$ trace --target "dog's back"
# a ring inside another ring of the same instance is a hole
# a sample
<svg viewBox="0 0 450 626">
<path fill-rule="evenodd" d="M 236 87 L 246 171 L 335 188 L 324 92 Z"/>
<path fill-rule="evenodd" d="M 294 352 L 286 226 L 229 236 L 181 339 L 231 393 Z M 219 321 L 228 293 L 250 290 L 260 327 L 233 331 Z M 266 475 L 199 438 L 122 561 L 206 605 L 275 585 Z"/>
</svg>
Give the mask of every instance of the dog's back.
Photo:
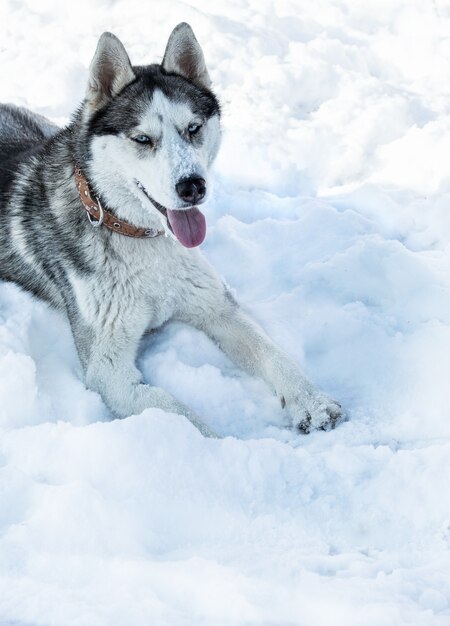
<svg viewBox="0 0 450 626">
<path fill-rule="evenodd" d="M 38 142 L 53 136 L 59 128 L 44 117 L 34 113 L 24 108 L 9 104 L 0 104 L 0 141 L 2 160 L 4 155 L 4 150 L 13 149 L 19 147 L 28 147 Z"/>
<path fill-rule="evenodd" d="M 36 151 L 43 142 L 55 134 L 59 129 L 47 119 L 24 108 L 9 104 L 0 104 L 0 190 L 5 191 L 14 176 L 17 163 Z"/>
<path fill-rule="evenodd" d="M 52 217 L 49 212 L 48 191 L 48 179 L 52 180 L 52 175 L 44 176 L 43 171 L 49 144 L 60 129 L 45 118 L 24 108 L 9 104 L 0 104 L 0 276 L 2 280 L 13 281 L 42 298 L 51 301 L 50 293 L 51 286 L 45 273 L 42 268 L 48 254 L 54 251 L 46 234 L 46 227 L 52 232 Z"/>
</svg>

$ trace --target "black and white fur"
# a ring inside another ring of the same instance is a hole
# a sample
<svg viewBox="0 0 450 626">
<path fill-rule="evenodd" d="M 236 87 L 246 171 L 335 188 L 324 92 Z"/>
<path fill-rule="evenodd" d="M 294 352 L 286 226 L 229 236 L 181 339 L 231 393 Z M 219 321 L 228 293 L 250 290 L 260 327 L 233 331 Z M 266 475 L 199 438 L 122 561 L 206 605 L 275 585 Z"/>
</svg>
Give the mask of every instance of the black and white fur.
<svg viewBox="0 0 450 626">
<path fill-rule="evenodd" d="M 332 427 L 341 414 L 340 406 L 312 386 L 289 356 L 276 346 L 239 306 L 199 250 L 183 247 L 172 233 L 158 205 L 182 211 L 190 207 L 176 192 L 176 183 L 193 175 L 207 181 L 208 170 L 216 155 L 220 140 L 220 108 L 211 88 L 203 53 L 189 25 L 180 23 L 172 32 L 161 65 L 133 67 L 122 44 L 113 34 L 103 33 L 90 68 L 86 97 L 70 125 L 61 130 L 42 117 L 12 105 L 0 105 L 0 277 L 15 282 L 66 313 L 69 319 L 88 388 L 98 391 L 115 416 L 125 417 L 153 406 L 187 416 L 205 435 L 214 434 L 187 408 L 163 389 L 144 384 L 135 363 L 139 341 L 146 331 L 157 328 L 169 320 L 180 320 L 206 332 L 241 368 L 268 381 L 296 425 L 304 432 Z M 76 162 L 81 166 L 96 197 L 114 214 L 136 226 L 164 228 L 166 235 L 150 239 L 133 239 L 90 225 L 78 195 L 73 174 Z M 149 145 L 136 142 L 137 135 L 151 138 Z"/>
</svg>

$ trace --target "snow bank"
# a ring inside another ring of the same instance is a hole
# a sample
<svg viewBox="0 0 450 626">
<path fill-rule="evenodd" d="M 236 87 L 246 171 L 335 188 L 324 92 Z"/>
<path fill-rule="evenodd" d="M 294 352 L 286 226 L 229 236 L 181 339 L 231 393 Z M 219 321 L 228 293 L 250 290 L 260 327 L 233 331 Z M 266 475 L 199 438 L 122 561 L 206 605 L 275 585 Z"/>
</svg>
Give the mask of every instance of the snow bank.
<svg viewBox="0 0 450 626">
<path fill-rule="evenodd" d="M 449 234 L 450 175 L 447 165 L 450 117 L 445 86 L 450 75 L 450 9 L 442 2 L 376 0 L 365 2 L 283 0 L 268 2 L 140 2 L 8 0 L 0 5 L 1 101 L 15 101 L 63 124 L 83 95 L 87 67 L 100 32 L 112 29 L 124 42 L 136 63 L 160 59 L 171 28 L 182 20 L 190 22 L 204 48 L 213 80 L 224 107 L 224 142 L 216 168 L 214 197 L 208 207 L 208 236 L 203 249 L 246 308 L 300 362 L 311 378 L 345 405 L 349 420 L 333 432 L 300 436 L 288 429 L 282 409 L 263 383 L 241 373 L 203 334 L 177 323 L 144 340 L 139 360 L 146 378 L 175 393 L 226 438 L 205 441 L 185 419 L 152 409 L 123 421 L 112 421 L 100 398 L 86 389 L 66 319 L 10 284 L 0 284 L 0 624 L 8 626 L 248 625 L 295 626 L 447 626 L 450 622 L 450 499 L 448 488 L 450 445 L 450 317 Z"/>
</svg>

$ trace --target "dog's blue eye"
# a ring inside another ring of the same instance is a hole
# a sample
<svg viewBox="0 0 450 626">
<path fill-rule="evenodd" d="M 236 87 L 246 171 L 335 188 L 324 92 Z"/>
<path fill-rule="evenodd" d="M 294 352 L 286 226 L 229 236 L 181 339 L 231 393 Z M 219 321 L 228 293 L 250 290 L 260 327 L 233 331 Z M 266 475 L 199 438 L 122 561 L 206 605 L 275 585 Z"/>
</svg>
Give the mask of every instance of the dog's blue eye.
<svg viewBox="0 0 450 626">
<path fill-rule="evenodd" d="M 141 134 L 134 137 L 132 139 L 138 143 L 145 144 L 151 143 L 152 142 L 151 138 L 146 135 L 142 134 Z"/>
<path fill-rule="evenodd" d="M 202 125 L 200 124 L 192 124 L 188 127 L 188 131 L 190 135 L 194 135 L 198 133 L 198 132 L 201 128 Z"/>
</svg>

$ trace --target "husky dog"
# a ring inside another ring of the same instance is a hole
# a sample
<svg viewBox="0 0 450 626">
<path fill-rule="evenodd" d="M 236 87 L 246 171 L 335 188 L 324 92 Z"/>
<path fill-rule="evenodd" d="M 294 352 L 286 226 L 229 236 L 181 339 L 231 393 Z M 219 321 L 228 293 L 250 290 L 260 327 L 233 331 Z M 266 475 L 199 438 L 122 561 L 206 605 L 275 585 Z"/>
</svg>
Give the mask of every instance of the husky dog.
<svg viewBox="0 0 450 626">
<path fill-rule="evenodd" d="M 294 426 L 303 431 L 332 428 L 341 415 L 341 406 L 319 391 L 304 377 L 296 363 L 269 339 L 242 310 L 205 258 L 195 248 L 205 239 L 205 218 L 198 207 L 207 199 L 209 169 L 217 153 L 220 141 L 220 106 L 213 92 L 201 49 L 189 25 L 184 22 L 172 30 L 161 65 L 132 66 L 122 43 L 111 33 L 102 34 L 90 67 L 86 97 L 67 128 L 60 129 L 44 118 L 13 105 L 0 105 L 0 277 L 17 283 L 68 315 L 87 386 L 99 393 L 115 416 L 125 417 L 153 406 L 186 416 L 205 435 L 215 434 L 189 409 L 164 390 L 144 383 L 135 361 L 141 336 L 170 320 L 179 320 L 204 331 L 243 369 L 266 380 L 289 413 Z"/>
</svg>

